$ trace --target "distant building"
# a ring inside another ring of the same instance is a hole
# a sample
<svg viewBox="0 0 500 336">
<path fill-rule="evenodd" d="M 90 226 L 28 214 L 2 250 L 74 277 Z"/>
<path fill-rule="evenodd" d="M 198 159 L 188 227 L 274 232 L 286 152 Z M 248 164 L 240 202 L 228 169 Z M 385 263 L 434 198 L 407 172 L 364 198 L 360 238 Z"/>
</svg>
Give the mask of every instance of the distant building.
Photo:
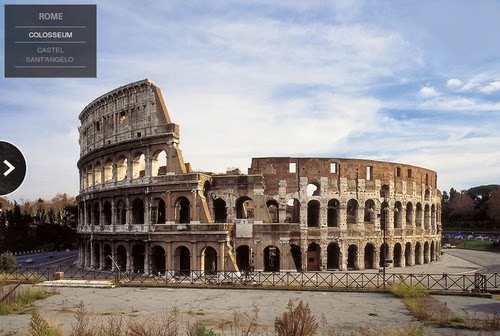
<svg viewBox="0 0 500 336">
<path fill-rule="evenodd" d="M 180 147 L 180 127 L 172 122 L 159 88 L 147 79 L 118 88 L 94 100 L 80 114 L 80 156 L 78 167 L 80 173 L 79 216 L 78 232 L 80 237 L 79 264 L 89 268 L 115 268 L 114 260 L 121 269 L 148 273 L 169 270 L 184 272 L 195 270 L 214 271 L 251 269 L 271 271 L 377 269 L 387 260 L 391 260 L 390 267 L 403 267 L 435 261 L 440 257 L 441 235 L 441 195 L 437 187 L 437 173 L 431 170 L 404 164 L 357 159 L 276 157 L 254 158 L 246 175 L 236 168 L 221 174 L 192 171 L 190 164 L 185 163 Z M 387 257 L 383 257 L 384 231 L 388 248 Z"/>
</svg>

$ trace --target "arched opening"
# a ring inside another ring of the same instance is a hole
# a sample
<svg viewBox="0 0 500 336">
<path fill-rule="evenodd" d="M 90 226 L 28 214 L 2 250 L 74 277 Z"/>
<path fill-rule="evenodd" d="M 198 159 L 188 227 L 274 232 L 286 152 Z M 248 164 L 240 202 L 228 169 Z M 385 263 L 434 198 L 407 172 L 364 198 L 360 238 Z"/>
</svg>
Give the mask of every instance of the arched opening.
<svg viewBox="0 0 500 336">
<path fill-rule="evenodd" d="M 124 202 L 120 200 L 117 205 L 117 211 L 116 216 L 117 214 L 117 218 L 116 222 L 121 225 L 125 225 L 126 223 L 126 211 L 125 204 Z"/>
<path fill-rule="evenodd" d="M 190 204 L 189 200 L 185 197 L 180 197 L 177 201 L 175 206 L 176 212 L 176 217 L 179 223 L 189 223 L 190 221 Z"/>
<path fill-rule="evenodd" d="M 236 215 L 238 219 L 243 219 L 247 218 L 249 219 L 254 218 L 254 214 L 255 206 L 253 201 L 250 197 L 244 196 L 239 198 L 238 198 L 236 202 Z"/>
<path fill-rule="evenodd" d="M 277 201 L 273 199 L 274 200 L 268 200 L 266 203 L 266 204 L 270 218 L 272 223 L 279 223 L 279 209 L 278 211 L 279 206 Z"/>
<path fill-rule="evenodd" d="M 320 262 L 321 258 L 320 253 L 320 246 L 316 243 L 312 242 L 308 247 L 307 254 L 307 270 L 310 271 L 320 271 Z"/>
<path fill-rule="evenodd" d="M 161 175 L 166 175 L 167 169 L 167 156 L 165 150 L 158 150 L 153 153 L 151 164 L 152 166 L 152 176 L 155 177 Z"/>
<path fill-rule="evenodd" d="M 401 202 L 397 201 L 395 204 L 394 211 L 394 227 L 397 228 L 402 228 L 402 206 Z"/>
<path fill-rule="evenodd" d="M 429 229 L 430 223 L 430 207 L 427 203 L 425 206 L 424 215 L 424 227 L 425 229 Z"/>
<path fill-rule="evenodd" d="M 164 273 L 166 270 L 166 260 L 165 253 L 166 255 L 164 248 L 161 246 L 157 245 L 152 248 L 151 255 L 151 262 L 152 272 L 157 274 L 160 273 Z"/>
<path fill-rule="evenodd" d="M 381 230 L 386 230 L 388 222 L 389 210 L 389 205 L 388 203 L 384 201 L 381 205 L 380 214 L 380 220 Z"/>
<path fill-rule="evenodd" d="M 394 261 L 393 259 L 394 267 L 402 267 L 402 257 L 403 259 L 402 251 L 402 247 L 400 243 L 396 243 L 394 246 L 393 255 Z"/>
<path fill-rule="evenodd" d="M 216 273 L 218 269 L 217 262 L 217 253 L 215 249 L 212 247 L 208 246 L 203 249 L 201 254 L 202 266 L 203 272 L 204 270 L 206 274 L 214 274 Z"/>
<path fill-rule="evenodd" d="M 300 221 L 300 202 L 296 199 L 291 199 L 287 202 L 286 211 L 286 222 L 289 223 L 299 223 Z"/>
<path fill-rule="evenodd" d="M 213 203 L 214 209 L 215 223 L 226 223 L 228 214 L 227 213 L 227 206 L 226 201 L 221 198 L 216 198 Z"/>
<path fill-rule="evenodd" d="M 280 252 L 278 247 L 274 246 L 267 246 L 264 250 L 264 271 L 267 272 L 279 272 L 280 268 Z"/>
<path fill-rule="evenodd" d="M 294 261 L 294 264 L 297 271 L 300 272 L 302 269 L 302 254 L 301 250 L 299 246 L 294 244 L 291 244 L 291 254 Z"/>
<path fill-rule="evenodd" d="M 92 204 L 88 203 L 86 209 L 86 215 L 87 225 L 91 225 L 93 224 L 92 209 L 91 205 Z"/>
<path fill-rule="evenodd" d="M 352 199 L 348 201 L 347 206 L 347 224 L 357 224 L 358 203 L 357 201 L 358 200 Z"/>
<path fill-rule="evenodd" d="M 191 268 L 191 260 L 190 251 L 187 247 L 183 246 L 179 246 L 175 251 L 175 267 L 179 274 L 181 275 L 185 275 L 186 276 L 190 274 Z"/>
<path fill-rule="evenodd" d="M 132 204 L 132 224 L 144 224 L 144 204 L 142 200 L 140 199 L 135 199 Z"/>
<path fill-rule="evenodd" d="M 105 182 L 110 181 L 113 179 L 113 165 L 111 159 L 107 159 L 109 160 L 106 160 L 104 168 L 104 180 Z"/>
<path fill-rule="evenodd" d="M 127 178 L 127 171 L 128 161 L 126 157 L 124 156 L 120 156 L 117 162 L 117 181 L 121 181 Z"/>
<path fill-rule="evenodd" d="M 104 269 L 109 270 L 113 269 L 112 268 L 112 249 L 110 245 L 109 244 L 105 244 L 103 250 L 103 256 L 104 260 L 103 261 L 103 265 Z"/>
<path fill-rule="evenodd" d="M 424 262 L 422 262 L 421 243 L 419 242 L 417 242 L 415 246 L 415 265 L 420 265 Z"/>
<path fill-rule="evenodd" d="M 388 259 L 389 251 L 389 247 L 387 243 L 383 243 L 380 248 L 380 256 L 379 267 L 384 267 L 385 263 L 386 265 L 386 260 Z"/>
<path fill-rule="evenodd" d="M 430 199 L 430 190 L 428 189 L 425 190 L 424 199 L 425 201 L 429 201 Z"/>
<path fill-rule="evenodd" d="M 100 267 L 100 262 L 101 252 L 99 243 L 95 243 L 94 245 L 93 258 L 94 256 L 93 265 L 95 269 L 96 267 L 96 269 Z"/>
<path fill-rule="evenodd" d="M 102 181 L 101 176 L 102 178 L 102 168 L 100 162 L 97 162 L 94 169 L 94 180 L 96 185 L 101 183 Z"/>
<path fill-rule="evenodd" d="M 157 223 L 160 224 L 165 224 L 166 220 L 166 205 L 164 200 L 163 199 L 159 199 L 158 201 L 157 210 Z"/>
<path fill-rule="evenodd" d="M 359 268 L 358 265 L 358 246 L 353 244 L 348 247 L 348 251 L 347 266 L 348 270 L 355 270 Z"/>
<path fill-rule="evenodd" d="M 376 269 L 375 254 L 375 249 L 373 245 L 374 244 L 369 243 L 365 245 L 364 254 L 364 268 L 367 269 Z"/>
<path fill-rule="evenodd" d="M 413 265 L 412 254 L 411 256 L 412 251 L 412 247 L 410 242 L 407 242 L 405 245 L 405 263 L 408 267 L 409 266 Z"/>
<path fill-rule="evenodd" d="M 429 244 L 430 243 L 426 242 L 424 244 L 424 263 L 429 263 Z"/>
<path fill-rule="evenodd" d="M 374 201 L 370 199 L 365 202 L 364 218 L 364 222 L 368 224 L 374 224 L 375 222 L 376 215 L 375 210 L 375 205 Z"/>
<path fill-rule="evenodd" d="M 118 266 L 120 271 L 125 271 L 127 266 L 127 256 L 125 247 L 123 245 L 119 245 L 117 248 L 116 255 L 116 262 Z"/>
<path fill-rule="evenodd" d="M 437 259 L 435 259 L 435 254 L 434 241 L 432 241 L 430 245 L 430 261 L 433 262 Z"/>
<path fill-rule="evenodd" d="M 406 208 L 406 224 L 407 226 L 411 226 L 413 223 L 413 207 L 412 203 L 408 202 Z"/>
<path fill-rule="evenodd" d="M 242 271 L 251 271 L 252 264 L 251 251 L 248 245 L 241 245 L 236 248 L 236 262 L 239 270 Z"/>
<path fill-rule="evenodd" d="M 435 230 L 436 228 L 436 206 L 433 204 L 431 207 L 431 226 L 432 230 Z"/>
<path fill-rule="evenodd" d="M 338 227 L 338 221 L 339 205 L 339 201 L 335 199 L 331 199 L 328 203 L 327 208 L 327 223 L 328 227 Z"/>
<path fill-rule="evenodd" d="M 93 176 L 94 174 L 92 165 L 89 165 L 87 168 L 87 179 L 88 187 L 89 187 L 94 185 L 94 181 Z"/>
<path fill-rule="evenodd" d="M 203 194 L 205 198 L 206 199 L 208 200 L 210 192 L 211 192 L 212 188 L 211 183 L 209 181 L 205 181 L 203 187 Z"/>
<path fill-rule="evenodd" d="M 135 179 L 140 178 L 145 176 L 145 155 L 141 153 L 137 153 L 132 162 L 132 178 Z"/>
<path fill-rule="evenodd" d="M 94 205 L 93 218 L 93 224 L 96 225 L 100 225 L 100 215 L 101 215 L 100 211 L 100 207 L 99 203 L 96 202 Z"/>
<path fill-rule="evenodd" d="M 307 209 L 307 223 L 308 227 L 319 227 L 319 217 L 320 205 L 319 201 L 315 200 L 312 200 L 308 202 Z"/>
<path fill-rule="evenodd" d="M 132 253 L 133 271 L 138 272 L 144 272 L 144 263 L 145 249 L 143 245 L 141 244 L 135 244 L 132 249 Z"/>
<path fill-rule="evenodd" d="M 340 249 L 338 244 L 336 243 L 330 243 L 327 248 L 327 269 L 330 270 L 336 270 L 340 269 Z"/>
<path fill-rule="evenodd" d="M 416 208 L 416 220 L 415 218 L 416 226 L 422 227 L 422 207 L 421 203 L 417 203 Z"/>
<path fill-rule="evenodd" d="M 110 202 L 108 201 L 107 200 L 104 204 L 103 210 L 104 218 L 104 225 L 111 225 L 112 223 L 112 207 Z"/>
<path fill-rule="evenodd" d="M 312 182 L 307 185 L 307 196 L 319 196 L 320 194 L 320 184 L 316 182 Z"/>
</svg>

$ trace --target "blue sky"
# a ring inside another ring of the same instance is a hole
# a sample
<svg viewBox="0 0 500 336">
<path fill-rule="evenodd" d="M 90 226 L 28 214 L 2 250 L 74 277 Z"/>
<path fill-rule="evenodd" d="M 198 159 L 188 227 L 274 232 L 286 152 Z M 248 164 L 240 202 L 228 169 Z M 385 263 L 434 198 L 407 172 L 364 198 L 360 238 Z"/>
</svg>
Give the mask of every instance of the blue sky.
<svg viewBox="0 0 500 336">
<path fill-rule="evenodd" d="M 0 139 L 14 143 L 26 154 L 29 174 L 21 188 L 7 197 L 12 200 L 33 200 L 39 197 L 49 199 L 59 192 L 78 194 L 78 115 L 91 100 L 119 86 L 146 78 L 153 80 L 161 89 L 172 119 L 181 126 L 181 146 L 186 161 L 198 170 L 223 172 L 229 167 L 239 167 L 245 172 L 254 156 L 306 156 L 363 158 L 413 164 L 438 171 L 438 188 L 447 192 L 451 187 L 460 190 L 483 184 L 500 183 L 500 46 L 498 42 L 500 2 L 459 0 L 441 1 L 198 1 L 107 1 L 86 2 L 97 4 L 98 22 L 98 77 L 94 79 L 52 79 L 0 78 Z M 33 4 L 37 1 L 12 1 L 8 4 Z M 50 3 L 83 3 L 79 1 L 51 1 Z"/>
</svg>

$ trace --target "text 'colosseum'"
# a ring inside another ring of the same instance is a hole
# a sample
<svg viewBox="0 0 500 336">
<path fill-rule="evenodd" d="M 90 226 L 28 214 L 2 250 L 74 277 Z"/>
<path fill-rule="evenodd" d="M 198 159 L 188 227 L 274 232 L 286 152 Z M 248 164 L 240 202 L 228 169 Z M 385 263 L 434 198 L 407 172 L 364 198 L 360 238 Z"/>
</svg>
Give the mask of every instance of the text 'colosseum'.
<svg viewBox="0 0 500 336">
<path fill-rule="evenodd" d="M 246 175 L 236 169 L 220 174 L 193 171 L 184 160 L 180 146 L 180 127 L 171 120 L 159 88 L 146 79 L 116 89 L 94 100 L 80 114 L 80 156 L 78 167 L 80 173 L 79 216 L 78 232 L 80 236 L 79 264 L 85 268 L 116 269 L 149 273 L 205 271 L 309 271 L 377 269 L 384 265 L 388 267 L 405 267 L 439 260 L 441 236 L 441 195 L 437 187 L 437 173 L 431 170 L 410 165 L 361 159 L 276 157 L 254 158 Z"/>
</svg>

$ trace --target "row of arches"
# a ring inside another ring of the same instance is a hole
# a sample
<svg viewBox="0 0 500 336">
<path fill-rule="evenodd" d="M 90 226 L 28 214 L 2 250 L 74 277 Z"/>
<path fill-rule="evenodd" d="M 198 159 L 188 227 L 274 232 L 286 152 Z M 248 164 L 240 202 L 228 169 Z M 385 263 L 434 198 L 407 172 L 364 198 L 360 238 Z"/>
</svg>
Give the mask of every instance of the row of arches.
<svg viewBox="0 0 500 336">
<path fill-rule="evenodd" d="M 323 252 L 319 243 L 313 242 L 309 244 L 303 258 L 302 251 L 298 245 L 292 244 L 287 248 L 271 245 L 264 247 L 262 251 L 256 251 L 248 245 L 240 245 L 235 250 L 237 266 L 242 271 L 249 271 L 254 270 L 256 264 L 260 265 L 263 272 L 278 272 L 282 270 L 281 264 L 284 254 L 290 254 L 293 259 L 294 267 L 297 271 L 320 271 L 378 269 L 388 262 L 387 267 L 403 267 L 423 264 L 436 261 L 439 255 L 438 246 L 435 241 L 413 242 L 376 245 L 373 241 L 365 244 L 341 244 L 332 241 Z M 204 246 L 195 256 L 189 247 L 181 244 L 175 248 L 171 258 L 167 258 L 167 250 L 160 244 L 152 244 L 149 248 L 143 242 L 130 244 L 115 244 L 97 241 L 93 243 L 89 241 L 81 252 L 81 263 L 87 267 L 106 269 L 114 269 L 116 265 L 123 271 L 129 271 L 149 273 L 163 273 L 168 270 L 174 270 L 181 274 L 188 274 L 192 271 L 202 270 L 208 274 L 226 269 L 222 264 L 225 258 L 212 246 Z M 255 259 L 262 257 L 261 262 Z"/>
<path fill-rule="evenodd" d="M 151 155 L 146 155 L 143 151 L 138 151 L 133 154 L 120 154 L 90 163 L 80 169 L 81 181 L 81 189 L 85 189 L 89 187 L 109 182 L 117 182 L 129 179 L 136 179 L 148 176 L 154 177 L 167 174 L 167 161 L 168 155 L 166 150 L 162 148 L 157 148 L 151 150 Z"/>
</svg>

